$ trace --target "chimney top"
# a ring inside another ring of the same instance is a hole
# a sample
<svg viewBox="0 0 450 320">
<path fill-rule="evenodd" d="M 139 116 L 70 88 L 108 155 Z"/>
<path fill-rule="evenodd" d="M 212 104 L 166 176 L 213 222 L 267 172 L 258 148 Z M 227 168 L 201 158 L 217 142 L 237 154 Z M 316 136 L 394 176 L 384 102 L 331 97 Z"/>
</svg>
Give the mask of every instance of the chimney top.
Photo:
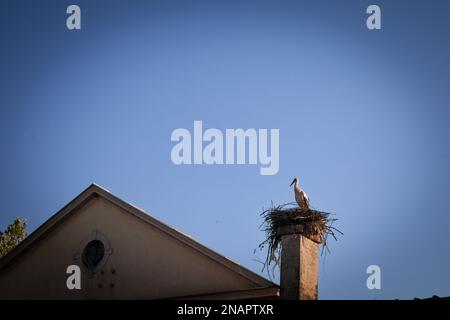
<svg viewBox="0 0 450 320">
<path fill-rule="evenodd" d="M 296 225 L 290 225 L 280 226 L 277 230 L 277 234 L 282 237 L 286 235 L 290 235 L 295 234 L 300 235 L 309 239 L 317 243 L 317 244 L 321 244 L 321 240 L 319 235 L 317 234 L 310 234 L 306 235 L 305 229 L 303 225 L 299 224 L 294 224 Z"/>
</svg>

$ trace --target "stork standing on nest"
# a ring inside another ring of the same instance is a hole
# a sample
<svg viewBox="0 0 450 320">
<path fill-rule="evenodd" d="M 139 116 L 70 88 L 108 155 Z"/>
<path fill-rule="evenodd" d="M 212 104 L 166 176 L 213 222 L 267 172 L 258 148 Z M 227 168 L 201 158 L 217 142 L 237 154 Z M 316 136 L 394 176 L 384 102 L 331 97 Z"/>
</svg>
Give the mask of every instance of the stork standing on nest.
<svg viewBox="0 0 450 320">
<path fill-rule="evenodd" d="M 296 178 L 295 177 L 290 186 L 292 186 L 294 183 L 294 187 L 295 199 L 298 204 L 300 208 L 305 209 L 309 209 L 309 198 L 305 192 L 299 186 L 298 179 Z"/>
</svg>

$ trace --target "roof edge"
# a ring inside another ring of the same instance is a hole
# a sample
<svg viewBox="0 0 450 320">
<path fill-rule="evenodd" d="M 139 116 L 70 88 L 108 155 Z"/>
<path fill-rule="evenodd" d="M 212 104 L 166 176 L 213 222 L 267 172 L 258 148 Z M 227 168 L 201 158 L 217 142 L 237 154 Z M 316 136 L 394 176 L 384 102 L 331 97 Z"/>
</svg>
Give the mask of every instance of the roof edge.
<svg viewBox="0 0 450 320">
<path fill-rule="evenodd" d="M 254 299 L 279 299 L 280 291 L 278 286 L 275 285 L 273 286 L 232 291 L 220 292 L 209 293 L 192 295 L 176 297 L 166 298 L 169 300 L 231 300 Z"/>
</svg>

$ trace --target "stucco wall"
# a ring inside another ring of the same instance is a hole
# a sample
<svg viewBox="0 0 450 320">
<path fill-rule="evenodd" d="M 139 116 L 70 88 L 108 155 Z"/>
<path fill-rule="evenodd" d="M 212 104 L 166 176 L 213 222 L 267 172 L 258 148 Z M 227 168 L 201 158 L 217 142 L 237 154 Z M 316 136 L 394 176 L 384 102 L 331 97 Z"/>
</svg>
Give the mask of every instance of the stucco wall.
<svg viewBox="0 0 450 320">
<path fill-rule="evenodd" d="M 0 270 L 0 298 L 39 299 L 82 299 L 86 298 L 139 299 L 150 299 L 246 289 L 255 287 L 254 283 L 152 226 L 105 199 L 100 197 L 92 199 L 39 241 L 30 247 L 21 255 L 17 257 L 6 267 Z M 83 247 L 96 230 L 107 239 L 112 251 L 101 270 L 90 277 L 80 258 Z M 68 290 L 66 286 L 66 267 L 72 264 L 80 265 L 82 272 L 82 290 Z"/>
</svg>

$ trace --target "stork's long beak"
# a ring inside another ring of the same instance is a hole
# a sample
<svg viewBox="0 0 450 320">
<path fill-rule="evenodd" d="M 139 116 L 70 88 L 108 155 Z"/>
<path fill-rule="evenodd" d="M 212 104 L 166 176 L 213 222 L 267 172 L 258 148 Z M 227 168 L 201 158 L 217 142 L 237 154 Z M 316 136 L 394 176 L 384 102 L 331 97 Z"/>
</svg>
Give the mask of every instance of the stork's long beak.
<svg viewBox="0 0 450 320">
<path fill-rule="evenodd" d="M 294 184 L 295 180 L 295 178 L 290 185 L 291 186 Z"/>
</svg>

